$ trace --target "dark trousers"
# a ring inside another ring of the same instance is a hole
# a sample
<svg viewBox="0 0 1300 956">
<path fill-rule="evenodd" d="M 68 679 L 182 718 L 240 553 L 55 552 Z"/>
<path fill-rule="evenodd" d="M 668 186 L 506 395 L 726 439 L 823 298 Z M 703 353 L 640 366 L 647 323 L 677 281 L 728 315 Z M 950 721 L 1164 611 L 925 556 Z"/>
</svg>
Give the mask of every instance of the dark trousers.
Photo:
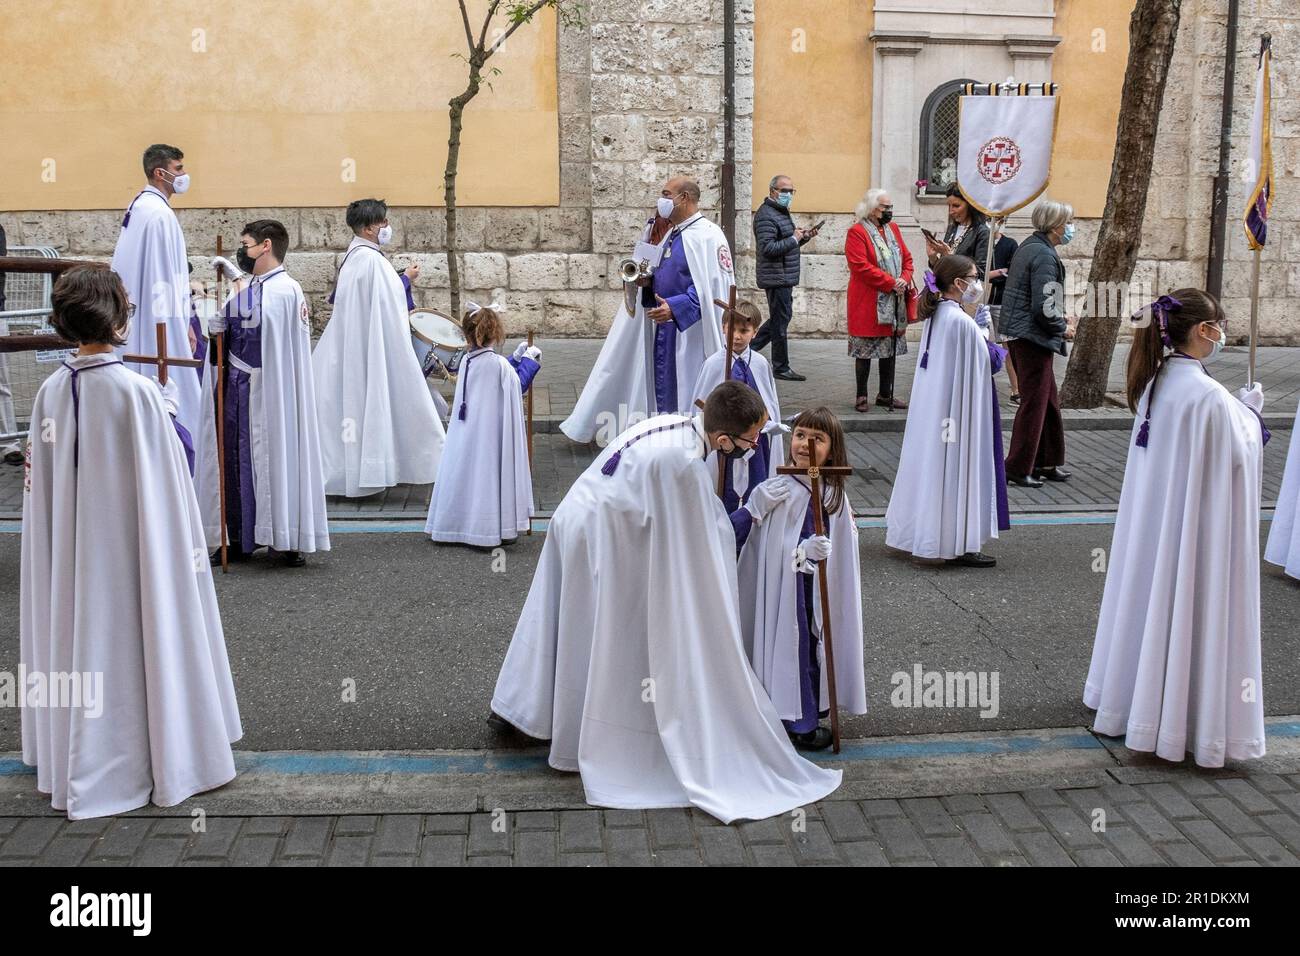
<svg viewBox="0 0 1300 956">
<path fill-rule="evenodd" d="M 792 317 L 792 297 L 793 287 L 766 288 L 769 311 L 769 318 L 760 328 L 751 343 L 751 347 L 760 350 L 772 343 L 772 366 L 774 371 L 782 371 L 790 369 L 788 351 L 787 330 Z"/>
<path fill-rule="evenodd" d="M 894 386 L 896 357 L 892 356 L 888 358 L 879 358 L 879 387 L 877 395 L 883 398 L 892 398 L 894 393 Z M 869 397 L 868 384 L 871 363 L 871 359 L 860 359 L 855 359 L 856 387 L 856 396 L 861 397 Z"/>
<path fill-rule="evenodd" d="M 1021 400 L 1014 422 L 1009 452 L 1005 465 L 1007 475 L 1025 476 L 1038 469 L 1063 465 L 1065 461 L 1065 446 L 1064 431 L 1053 368 L 1053 352 L 1026 340 L 1013 340 L 1007 343 L 1019 381 Z"/>
</svg>

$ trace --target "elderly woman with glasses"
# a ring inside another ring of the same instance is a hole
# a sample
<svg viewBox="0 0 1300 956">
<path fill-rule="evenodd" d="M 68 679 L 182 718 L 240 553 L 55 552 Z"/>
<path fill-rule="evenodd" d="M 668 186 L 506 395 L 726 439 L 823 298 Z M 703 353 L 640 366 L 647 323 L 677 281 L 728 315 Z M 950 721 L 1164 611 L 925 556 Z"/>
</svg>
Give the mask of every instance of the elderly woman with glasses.
<svg viewBox="0 0 1300 956">
<path fill-rule="evenodd" d="M 907 408 L 907 403 L 894 397 L 895 357 L 907 353 L 906 328 L 909 321 L 915 321 L 916 297 L 912 288 L 913 260 L 896 223 L 892 223 L 893 205 L 890 196 L 884 189 L 869 190 L 856 209 L 856 221 L 846 234 L 845 253 L 850 275 L 847 293 L 848 335 L 848 354 L 856 360 L 856 412 L 866 413 L 870 406 L 868 383 L 871 360 L 877 358 L 879 365 L 879 385 L 875 403 L 890 410 Z"/>
<path fill-rule="evenodd" d="M 1065 439 L 1053 366 L 1054 354 L 1066 355 L 1066 342 L 1074 338 L 1074 323 L 1064 315 L 1065 269 L 1056 247 L 1070 242 L 1075 234 L 1073 207 L 1060 201 L 1042 200 L 1031 215 L 1035 232 L 1019 246 L 1010 264 L 1003 295 L 1000 323 L 1019 381 L 1021 400 L 1015 419 L 1008 456 L 1005 465 L 1007 482 L 1026 487 L 1041 487 L 1044 480 L 1066 481 L 1071 473 L 1064 469 Z"/>
</svg>

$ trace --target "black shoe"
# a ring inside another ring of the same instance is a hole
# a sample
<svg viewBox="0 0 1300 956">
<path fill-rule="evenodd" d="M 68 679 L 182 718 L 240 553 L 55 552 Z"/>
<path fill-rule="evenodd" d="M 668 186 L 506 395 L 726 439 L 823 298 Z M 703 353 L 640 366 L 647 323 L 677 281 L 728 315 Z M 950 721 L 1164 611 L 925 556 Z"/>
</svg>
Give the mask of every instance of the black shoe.
<svg viewBox="0 0 1300 956">
<path fill-rule="evenodd" d="M 1008 473 L 1006 476 L 1007 483 L 1029 488 L 1039 488 L 1043 486 L 1043 481 L 1035 477 L 1029 476 L 1021 476 L 1013 475 Z"/>
<path fill-rule="evenodd" d="M 539 745 L 549 743 L 546 739 L 534 738 L 527 734 L 493 711 L 490 711 L 486 721 L 493 731 L 499 735 L 512 737 L 517 740 Z"/>
<path fill-rule="evenodd" d="M 969 552 L 958 557 L 947 559 L 946 563 L 950 565 L 958 565 L 970 567 L 987 568 L 996 566 L 996 558 L 978 551 L 976 552 Z"/>
<path fill-rule="evenodd" d="M 814 731 L 803 733 L 789 733 L 790 739 L 797 750 L 804 751 L 820 751 L 830 748 L 833 742 L 833 736 L 830 729 L 818 726 Z"/>
<path fill-rule="evenodd" d="M 281 564 L 285 567 L 297 568 L 305 566 L 306 562 L 305 556 L 300 551 L 286 551 L 284 552 L 277 552 Z"/>
<path fill-rule="evenodd" d="M 775 378 L 788 381 L 807 381 L 806 377 L 793 371 L 791 368 L 777 370 L 774 374 Z"/>
<path fill-rule="evenodd" d="M 248 561 L 250 556 L 244 553 L 238 543 L 232 543 L 227 545 L 227 559 L 228 563 L 244 563 Z M 221 551 L 219 547 L 210 554 L 210 562 L 211 566 L 217 567 L 221 566 Z"/>
<path fill-rule="evenodd" d="M 1033 474 L 1033 477 L 1042 481 L 1052 481 L 1063 482 L 1068 480 L 1073 473 L 1058 466 L 1050 468 L 1036 469 Z"/>
</svg>

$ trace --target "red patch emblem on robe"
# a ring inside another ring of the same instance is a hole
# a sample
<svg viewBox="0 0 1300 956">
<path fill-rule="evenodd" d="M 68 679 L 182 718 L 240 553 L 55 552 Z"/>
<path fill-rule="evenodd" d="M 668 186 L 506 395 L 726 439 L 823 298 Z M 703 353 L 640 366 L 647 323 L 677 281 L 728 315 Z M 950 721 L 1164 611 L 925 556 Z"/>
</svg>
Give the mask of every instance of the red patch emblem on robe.
<svg viewBox="0 0 1300 956">
<path fill-rule="evenodd" d="M 728 274 L 732 273 L 733 269 L 732 257 L 728 248 L 724 245 L 719 247 L 718 252 L 718 259 L 719 265 L 723 272 Z"/>
</svg>

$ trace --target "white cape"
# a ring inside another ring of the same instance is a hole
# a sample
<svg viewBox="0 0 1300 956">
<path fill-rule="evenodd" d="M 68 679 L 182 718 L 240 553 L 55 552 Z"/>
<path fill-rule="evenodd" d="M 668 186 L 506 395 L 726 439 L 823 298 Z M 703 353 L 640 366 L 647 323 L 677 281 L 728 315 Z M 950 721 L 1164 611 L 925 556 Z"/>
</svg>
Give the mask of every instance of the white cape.
<svg viewBox="0 0 1300 956">
<path fill-rule="evenodd" d="M 128 225 L 121 230 L 111 262 L 111 269 L 122 279 L 130 301 L 136 309 L 128 330 L 127 342 L 117 353 L 152 355 L 157 354 L 156 324 L 166 322 L 168 355 L 187 358 L 193 355 L 189 345 L 190 315 L 190 282 L 184 236 L 175 213 L 162 193 L 152 186 L 146 188 L 131 205 Z M 201 419 L 200 380 L 190 369 L 169 369 L 169 376 L 177 381 L 177 419 L 198 443 L 200 423 L 212 426 L 212 419 Z M 156 366 L 129 363 L 127 367 L 148 376 L 156 374 Z"/>
<path fill-rule="evenodd" d="M 338 277 L 333 313 L 315 349 L 313 359 L 325 493 L 359 498 L 401 483 L 426 484 L 435 481 L 446 435 L 411 343 L 404 286 L 396 272 L 375 244 L 354 237 Z"/>
<path fill-rule="evenodd" d="M 433 492 L 425 528 L 432 540 L 493 547 L 528 530 L 533 502 L 520 376 L 507 359 L 489 350 L 471 352 L 461 363 L 447 436 L 446 454 Z M 467 408 L 464 421 L 457 416 L 463 402 Z"/>
<path fill-rule="evenodd" d="M 792 569 L 792 553 L 799 542 L 810 498 L 809 487 L 792 476 L 780 475 L 763 484 L 782 484 L 790 489 L 789 496 L 752 527 L 738 560 L 739 605 L 742 631 L 751 664 L 782 720 L 797 720 L 802 716 L 796 586 L 800 575 Z M 827 516 L 832 549 L 827 565 L 838 706 L 849 713 L 862 714 L 867 712 L 859 567 L 858 531 L 846 496 L 838 514 Z M 823 644 L 819 642 L 818 653 L 821 669 L 820 710 L 829 709 L 828 682 Z M 814 612 L 819 631 L 824 632 L 820 590 L 814 579 Z"/>
<path fill-rule="evenodd" d="M 886 514 L 886 544 L 922 558 L 951 558 L 979 550 L 988 539 L 998 537 L 990 369 L 987 342 L 976 322 L 955 303 L 944 299 L 935 315 L 925 322 L 920 338 L 923 355 L 928 347 L 928 366 L 916 369 L 897 474 Z"/>
<path fill-rule="evenodd" d="M 1262 447 L 1259 419 L 1193 361 L 1173 358 L 1159 374 L 1147 448 L 1138 448 L 1131 440 L 1084 702 L 1096 711 L 1095 730 L 1110 736 L 1127 735 L 1126 747 L 1180 762 L 1189 751 L 1200 766 L 1221 767 L 1225 760 L 1261 757 L 1266 749 L 1261 674 L 1259 529 Z M 1139 406 L 1134 439 L 1146 408 L 1150 387 Z"/>
<path fill-rule="evenodd" d="M 817 767 L 797 754 L 746 658 L 738 621 L 734 533 L 703 463 L 699 427 L 680 416 L 656 416 L 625 432 L 578 478 L 554 514 L 534 578 L 495 689 L 491 708 L 530 736 L 551 740 L 550 764 L 557 769 L 580 772 L 589 804 L 618 808 L 699 807 L 723 821 L 771 817 L 825 797 L 838 787 L 842 773 Z M 630 438 L 671 423 L 686 423 L 624 449 Z M 605 462 L 623 448 L 613 476 L 601 473 Z"/>
<path fill-rule="evenodd" d="M 769 464 L 772 476 L 778 466 L 785 464 L 782 421 L 775 382 L 767 357 L 748 348 L 742 358 L 749 367 L 765 404 L 769 420 L 764 429 L 769 438 Z M 709 394 L 723 382 L 725 347 L 710 355 L 704 362 L 696 379 L 690 403 L 692 416 L 700 412 L 697 402 L 705 401 Z M 732 486 L 744 500 L 749 484 L 749 462 L 742 458 L 732 464 Z M 717 452 L 711 452 L 707 461 L 712 473 L 717 474 Z"/>
<path fill-rule="evenodd" d="M 330 550 L 311 353 L 309 308 L 299 282 L 281 270 L 262 284 L 260 321 L 261 369 L 250 369 L 249 420 L 255 502 L 254 543 L 283 551 L 313 552 Z M 226 434 L 227 447 L 237 436 Z M 213 323 L 224 327 L 224 316 Z"/>
<path fill-rule="evenodd" d="M 646 318 L 638 296 L 635 311 L 630 316 L 622 303 L 572 414 L 559 426 L 566 436 L 577 442 L 590 442 L 600 432 L 608 437 L 636 424 L 655 411 L 653 375 L 653 322 Z M 679 414 L 691 415 L 694 411 L 690 394 L 705 358 L 722 348 L 721 311 L 714 304 L 715 299 L 727 300 L 735 278 L 731 252 L 721 228 L 703 216 L 680 233 L 701 310 L 701 321 L 677 335 L 676 368 Z M 642 239 L 647 241 L 653 220 L 643 230 Z"/>
<path fill-rule="evenodd" d="M 73 819 L 124 813 L 150 803 L 168 807 L 235 777 L 231 743 L 243 735 L 195 496 L 182 449 L 156 385 L 117 363 L 80 372 L 80 423 L 75 419 L 70 371 L 58 368 L 38 391 L 33 414 L 54 440 L 31 443 L 29 486 L 24 498 L 20 601 L 21 662 L 29 674 L 102 674 L 102 694 L 97 707 L 53 706 L 21 710 L 23 761 L 37 767 L 37 787 Z M 80 367 L 113 357 L 94 355 L 69 361 Z"/>
<path fill-rule="evenodd" d="M 1288 456 L 1264 555 L 1266 561 L 1282 567 L 1289 576 L 1300 579 L 1300 434 L 1293 428 Z M 1295 424 L 1300 426 L 1300 411 Z"/>
</svg>

